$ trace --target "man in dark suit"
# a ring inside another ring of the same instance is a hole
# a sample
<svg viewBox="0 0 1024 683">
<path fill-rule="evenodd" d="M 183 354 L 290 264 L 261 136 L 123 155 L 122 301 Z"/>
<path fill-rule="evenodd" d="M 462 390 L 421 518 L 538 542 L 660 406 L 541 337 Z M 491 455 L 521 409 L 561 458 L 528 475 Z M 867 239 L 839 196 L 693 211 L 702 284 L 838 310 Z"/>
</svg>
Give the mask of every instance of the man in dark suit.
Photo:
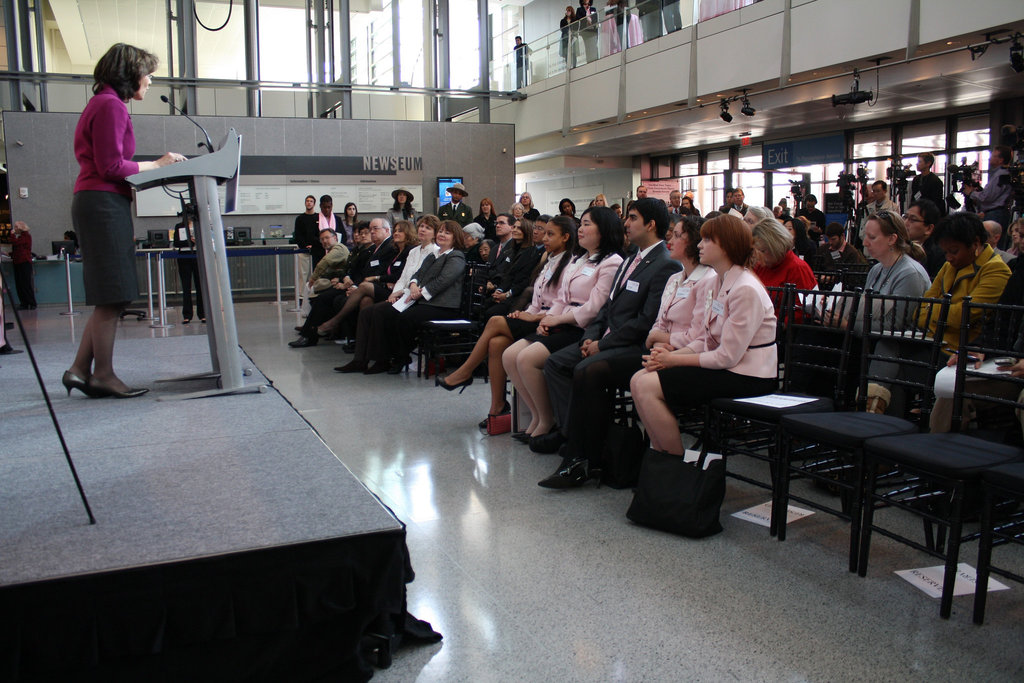
<svg viewBox="0 0 1024 683">
<path fill-rule="evenodd" d="M 562 463 L 555 473 L 539 484 L 548 488 L 566 488 L 582 485 L 588 477 L 588 468 L 600 466 L 600 446 L 604 440 L 604 428 L 611 419 L 612 405 L 611 391 L 616 383 L 608 369 L 611 362 L 624 358 L 640 358 L 645 351 L 643 344 L 657 316 L 665 283 L 671 275 L 681 270 L 681 264 L 671 259 L 663 241 L 669 226 L 667 209 L 662 201 L 649 198 L 636 201 L 629 209 L 625 223 L 630 242 L 637 247 L 637 252 L 623 262 L 616 274 L 609 297 L 593 322 L 588 326 L 578 347 L 570 346 L 551 355 L 545 363 L 544 374 L 560 428 L 531 442 L 531 448 L 540 452 L 554 452 L 564 445 Z"/>
</svg>

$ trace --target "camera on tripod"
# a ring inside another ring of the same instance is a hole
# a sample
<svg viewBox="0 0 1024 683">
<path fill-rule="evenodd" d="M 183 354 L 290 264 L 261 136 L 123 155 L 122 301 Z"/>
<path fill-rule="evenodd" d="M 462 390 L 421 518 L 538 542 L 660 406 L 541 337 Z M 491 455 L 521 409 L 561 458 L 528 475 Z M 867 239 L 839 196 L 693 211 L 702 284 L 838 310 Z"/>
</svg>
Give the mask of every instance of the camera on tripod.
<svg viewBox="0 0 1024 683">
<path fill-rule="evenodd" d="M 894 164 L 886 169 L 886 176 L 891 184 L 905 184 L 908 179 L 918 175 L 911 165 L 898 165 Z"/>
</svg>

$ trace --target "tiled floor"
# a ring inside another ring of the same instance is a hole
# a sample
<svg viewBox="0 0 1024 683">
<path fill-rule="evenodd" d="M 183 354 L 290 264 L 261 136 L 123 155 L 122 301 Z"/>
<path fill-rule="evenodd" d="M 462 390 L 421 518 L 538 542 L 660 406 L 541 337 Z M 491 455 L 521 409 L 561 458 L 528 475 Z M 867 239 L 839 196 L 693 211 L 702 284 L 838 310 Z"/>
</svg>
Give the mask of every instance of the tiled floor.
<svg viewBox="0 0 1024 683">
<path fill-rule="evenodd" d="M 935 565 L 935 560 L 883 539 L 873 545 L 868 578 L 846 573 L 847 525 L 820 512 L 793 525 L 784 544 L 770 539 L 766 529 L 729 516 L 768 499 L 764 491 L 730 481 L 723 512 L 724 533 L 705 540 L 687 540 L 633 526 L 624 516 L 632 494 L 604 488 L 552 493 L 535 484 L 555 468 L 557 457 L 535 455 L 506 436 L 486 437 L 475 427 L 487 408 L 487 388 L 476 383 L 461 395 L 444 392 L 414 375 L 339 375 L 331 369 L 351 359 L 331 342 L 302 350 L 288 349 L 297 315 L 263 302 L 236 306 L 240 342 L 246 351 L 356 475 L 406 522 L 416 579 L 409 587 L 410 611 L 445 634 L 442 644 L 401 650 L 390 670 L 380 671 L 374 680 L 397 681 L 962 680 L 1021 680 L 1024 672 L 1024 585 L 990 595 L 987 624 L 979 628 L 971 624 L 971 597 L 956 597 L 951 620 L 939 619 L 937 603 L 892 573 L 896 570 Z M 83 326 L 46 307 L 25 316 L 31 335 L 73 335 Z M 203 334 L 196 324 L 157 331 L 133 320 L 123 323 L 123 336 Z M 961 560 L 973 565 L 977 544 L 966 544 Z M 11 343 L 23 346 L 16 332 Z"/>
</svg>

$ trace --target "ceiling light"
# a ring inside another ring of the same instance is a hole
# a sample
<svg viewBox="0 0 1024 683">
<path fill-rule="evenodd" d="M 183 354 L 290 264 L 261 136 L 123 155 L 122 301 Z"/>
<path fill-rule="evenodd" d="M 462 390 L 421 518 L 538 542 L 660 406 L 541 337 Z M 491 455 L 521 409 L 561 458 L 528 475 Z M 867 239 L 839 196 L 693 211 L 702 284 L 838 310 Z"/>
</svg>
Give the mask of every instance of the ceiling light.
<svg viewBox="0 0 1024 683">
<path fill-rule="evenodd" d="M 1016 34 L 1013 39 L 1010 49 L 1010 64 L 1012 69 L 1017 73 L 1024 72 L 1024 50 L 1020 41 L 1020 34 Z"/>
<path fill-rule="evenodd" d="M 729 112 L 729 107 L 727 101 L 723 99 L 721 103 L 721 110 L 720 117 L 724 122 L 729 123 L 733 121 L 733 116 Z"/>
<path fill-rule="evenodd" d="M 859 89 L 859 72 L 854 69 L 854 80 L 849 93 L 838 95 L 833 95 L 831 98 L 832 106 L 835 107 L 839 105 L 854 105 L 872 101 L 874 97 L 873 91 L 863 91 Z"/>
<path fill-rule="evenodd" d="M 742 99 L 742 104 L 741 113 L 746 116 L 751 117 L 755 115 L 756 109 L 751 105 L 747 96 L 747 95 L 745 90 Z"/>
</svg>

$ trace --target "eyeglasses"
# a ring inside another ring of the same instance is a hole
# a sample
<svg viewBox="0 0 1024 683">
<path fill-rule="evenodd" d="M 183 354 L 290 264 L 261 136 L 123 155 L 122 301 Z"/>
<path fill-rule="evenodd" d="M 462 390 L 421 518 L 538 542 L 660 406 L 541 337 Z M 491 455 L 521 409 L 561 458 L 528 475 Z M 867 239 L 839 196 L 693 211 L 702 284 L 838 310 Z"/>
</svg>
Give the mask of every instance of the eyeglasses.
<svg viewBox="0 0 1024 683">
<path fill-rule="evenodd" d="M 912 215 L 908 214 L 904 214 L 902 217 L 905 222 L 925 223 L 922 218 Z"/>
</svg>

